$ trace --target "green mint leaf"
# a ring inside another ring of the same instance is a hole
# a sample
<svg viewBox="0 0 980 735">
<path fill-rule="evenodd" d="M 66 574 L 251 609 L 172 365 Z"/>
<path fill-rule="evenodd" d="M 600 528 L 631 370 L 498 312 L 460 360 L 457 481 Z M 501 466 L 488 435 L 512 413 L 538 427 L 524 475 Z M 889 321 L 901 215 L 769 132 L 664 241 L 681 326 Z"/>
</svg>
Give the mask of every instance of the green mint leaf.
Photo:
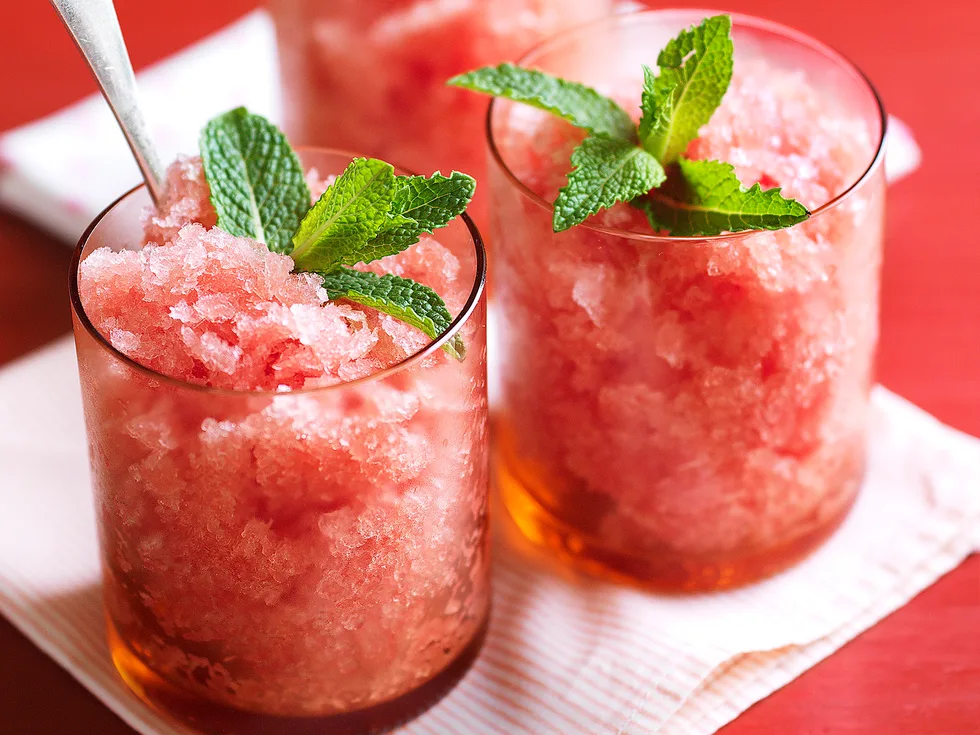
<svg viewBox="0 0 980 735">
<path fill-rule="evenodd" d="M 389 274 L 379 276 L 375 273 L 345 268 L 321 275 L 324 280 L 323 285 L 331 300 L 344 299 L 369 307 L 390 315 L 420 330 L 433 340 L 442 335 L 450 326 L 452 318 L 442 298 L 430 288 L 414 281 Z M 465 346 L 458 334 L 442 346 L 446 352 L 461 361 L 465 356 Z"/>
<path fill-rule="evenodd" d="M 558 78 L 537 70 L 525 69 L 509 63 L 505 63 L 495 67 L 488 66 L 454 77 L 446 83 L 450 85 L 522 102 L 557 115 L 578 127 L 583 128 L 595 135 L 603 135 L 624 140 L 636 141 L 636 127 L 629 114 L 616 103 L 588 86 Z"/>
<path fill-rule="evenodd" d="M 454 171 L 448 178 L 437 171 L 431 177 L 417 176 L 400 176 L 395 179 L 395 190 L 389 217 L 370 245 L 385 255 L 391 255 L 401 251 L 418 241 L 422 233 L 431 233 L 436 229 L 443 227 L 465 211 L 475 192 L 476 181 L 468 175 Z"/>
<path fill-rule="evenodd" d="M 291 254 L 297 270 L 315 272 L 321 276 L 330 299 L 344 299 L 382 311 L 419 329 L 435 340 L 450 326 L 451 317 L 442 299 L 430 288 L 414 281 L 389 274 L 381 276 L 344 267 L 368 262 L 398 253 L 418 241 L 421 234 L 446 225 L 466 208 L 475 189 L 475 182 L 471 177 L 455 172 L 449 178 L 437 173 L 430 177 L 414 176 L 396 177 L 392 166 L 380 160 L 359 158 L 352 161 L 340 177 L 328 188 L 302 221 L 293 239 L 294 248 Z M 443 345 L 448 353 L 462 360 L 466 349 L 458 336 Z"/>
<path fill-rule="evenodd" d="M 387 223 L 395 190 L 395 175 L 392 165 L 376 159 L 357 158 L 353 160 L 337 180 L 327 189 L 302 220 L 293 238 L 292 257 L 298 270 L 330 272 L 342 266 L 371 261 L 390 253 L 370 243 Z"/>
<path fill-rule="evenodd" d="M 721 102 L 731 80 L 734 50 L 731 35 L 731 18 L 725 14 L 704 19 L 702 23 L 685 30 L 669 42 L 657 58 L 661 73 L 655 78 L 645 70 L 645 82 L 641 105 L 640 141 L 642 145 L 665 165 L 675 162 L 685 151 L 689 143 L 697 137 L 700 128 L 707 123 Z"/>
<path fill-rule="evenodd" d="M 419 240 L 422 231 L 417 222 L 407 217 L 400 215 L 388 215 L 378 234 L 367 244 L 373 251 L 378 253 L 377 257 L 383 257 L 403 251 Z"/>
<path fill-rule="evenodd" d="M 664 170 L 656 158 L 643 149 L 627 141 L 601 137 L 589 137 L 572 152 L 571 161 L 574 167 L 568 178 L 568 185 L 561 189 L 554 205 L 553 228 L 555 232 L 560 232 L 582 222 L 589 216 L 620 201 L 629 201 L 660 185 L 665 179 Z"/>
<path fill-rule="evenodd" d="M 216 211 L 218 227 L 233 235 L 251 238 L 264 243 L 274 252 L 289 253 L 292 247 L 291 238 L 310 206 L 310 193 L 305 180 L 301 164 L 282 133 L 269 121 L 240 107 L 210 120 L 201 133 L 199 143 L 212 203 Z"/>
<path fill-rule="evenodd" d="M 656 74 L 649 66 L 643 64 L 644 82 L 641 97 L 641 117 L 639 125 L 639 139 L 641 143 L 649 137 L 653 128 L 658 125 L 662 117 L 672 114 L 668 107 L 672 107 L 672 96 L 667 97 L 667 105 L 662 106 L 658 105 L 655 92 Z"/>
<path fill-rule="evenodd" d="M 741 185 L 731 164 L 715 161 L 703 161 L 680 158 L 677 165 L 677 176 L 673 170 L 665 186 L 633 202 L 646 212 L 654 229 L 665 230 L 676 236 L 707 236 L 749 230 L 776 230 L 792 226 L 806 220 L 810 213 L 800 202 L 782 197 L 779 188 L 763 190 L 758 183 L 747 189 Z"/>
<path fill-rule="evenodd" d="M 435 229 L 444 227 L 452 220 L 463 213 L 475 193 L 476 181 L 471 176 L 454 171 L 447 178 L 437 171 L 431 177 L 417 176 L 398 177 L 397 186 L 392 205 L 392 214 L 404 216 L 416 221 L 425 232 L 430 233 Z"/>
</svg>

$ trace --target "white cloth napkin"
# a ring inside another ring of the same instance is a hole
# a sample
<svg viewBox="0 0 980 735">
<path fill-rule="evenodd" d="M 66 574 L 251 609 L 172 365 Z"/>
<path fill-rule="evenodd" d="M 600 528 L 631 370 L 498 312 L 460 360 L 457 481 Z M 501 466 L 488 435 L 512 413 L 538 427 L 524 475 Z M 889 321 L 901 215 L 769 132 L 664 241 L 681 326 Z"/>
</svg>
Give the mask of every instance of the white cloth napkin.
<svg viewBox="0 0 980 735">
<path fill-rule="evenodd" d="M 97 213 L 142 180 L 125 141 L 102 97 L 96 94 L 44 118 L 0 136 L 0 205 L 40 224 L 57 236 L 74 243 Z M 263 11 L 255 11 L 225 29 L 138 74 L 142 103 L 163 163 L 171 162 L 178 153 L 198 153 L 198 133 L 209 119 L 241 104 L 278 122 L 281 116 L 277 86 L 275 37 L 270 17 Z"/>
<path fill-rule="evenodd" d="M 714 731 L 905 602 L 957 564 L 980 543 L 980 440 L 957 433 L 880 387 L 874 394 L 875 418 L 868 476 L 856 508 L 837 534 L 808 560 L 778 577 L 741 590 L 691 597 L 660 597 L 577 577 L 527 545 L 502 513 L 497 512 L 494 611 L 488 642 L 473 670 L 444 701 L 403 730 L 412 735 L 651 733 L 697 735 Z M 0 612 L 134 728 L 144 734 L 190 733 L 141 704 L 115 675 L 105 644 L 100 595 L 98 553 L 74 356 L 70 340 L 63 340 L 0 371 Z M 73 240 L 97 211 L 139 178 L 102 100 L 94 97 L 0 138 L 0 202 Z M 276 118 L 273 41 L 267 17 L 258 12 L 141 75 L 141 84 L 165 156 L 195 149 L 196 132 L 206 118 L 240 103 Z M 890 181 L 907 174 L 919 164 L 919 152 L 907 127 L 891 119 L 887 163 Z M 165 105 L 178 98 L 180 109 Z"/>
</svg>

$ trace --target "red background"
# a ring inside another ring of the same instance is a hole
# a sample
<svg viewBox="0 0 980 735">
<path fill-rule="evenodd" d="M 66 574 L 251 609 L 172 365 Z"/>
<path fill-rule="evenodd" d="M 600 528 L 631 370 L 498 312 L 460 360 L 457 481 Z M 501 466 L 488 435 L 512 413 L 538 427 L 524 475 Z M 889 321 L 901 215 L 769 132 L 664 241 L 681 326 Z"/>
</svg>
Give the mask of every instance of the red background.
<svg viewBox="0 0 980 735">
<path fill-rule="evenodd" d="M 980 2 L 934 0 L 788 2 L 784 0 L 731 0 L 725 9 L 761 15 L 798 28 L 834 46 L 857 63 L 877 85 L 890 111 L 910 123 L 925 153 L 922 169 L 890 190 L 879 371 L 881 382 L 958 428 L 980 436 L 980 239 L 975 219 L 980 209 L 980 87 Z M 799 735 L 873 733 L 956 735 L 980 733 L 980 559 L 976 555 L 909 604 L 725 728 L 724 735 L 795 733 Z M 96 88 L 49 5 L 40 1 L 6 0 L 0 4 L 0 131 L 22 124 L 93 92 Z M 0 213 L 0 364 L 70 330 L 66 282 L 69 249 L 17 218 Z M 22 735 L 80 733 L 120 734 L 133 732 L 5 622 L 0 621 L 0 732 Z M 115 0 L 136 67 L 151 63 L 235 19 L 256 5 L 255 0 Z"/>
</svg>

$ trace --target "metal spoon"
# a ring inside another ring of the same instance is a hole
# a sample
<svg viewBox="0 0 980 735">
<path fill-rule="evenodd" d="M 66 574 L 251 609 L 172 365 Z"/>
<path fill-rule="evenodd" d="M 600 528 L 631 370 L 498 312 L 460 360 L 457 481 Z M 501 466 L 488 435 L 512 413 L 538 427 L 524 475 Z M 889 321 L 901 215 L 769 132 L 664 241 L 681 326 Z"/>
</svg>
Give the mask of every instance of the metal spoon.
<svg viewBox="0 0 980 735">
<path fill-rule="evenodd" d="M 123 132 L 139 167 L 153 201 L 158 204 L 162 195 L 162 168 L 139 103 L 135 76 L 122 35 L 112 0 L 50 0 L 90 67 L 108 104 Z"/>
</svg>

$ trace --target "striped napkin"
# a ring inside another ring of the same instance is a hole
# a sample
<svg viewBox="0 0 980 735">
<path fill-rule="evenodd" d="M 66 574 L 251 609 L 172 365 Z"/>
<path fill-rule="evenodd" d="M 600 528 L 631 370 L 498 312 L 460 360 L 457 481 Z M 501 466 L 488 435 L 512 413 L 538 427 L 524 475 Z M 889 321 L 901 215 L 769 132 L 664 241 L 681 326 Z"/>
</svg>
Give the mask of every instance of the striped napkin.
<svg viewBox="0 0 980 735">
<path fill-rule="evenodd" d="M 838 533 L 814 555 L 783 575 L 745 589 L 690 597 L 660 597 L 579 577 L 529 546 L 500 511 L 495 516 L 495 608 L 487 643 L 472 671 L 444 701 L 402 730 L 411 735 L 650 733 L 699 735 L 712 732 L 901 605 L 961 561 L 980 541 L 980 440 L 957 433 L 883 388 L 876 388 L 869 471 L 858 503 Z M 112 668 L 104 638 L 97 543 L 73 347 L 66 338 L 0 371 L 0 612 L 138 732 L 159 735 L 187 734 L 192 731 L 168 721 L 131 695 Z M 139 177 L 101 99 L 90 98 L 42 121 L 0 137 L 0 202 L 69 239 L 77 236 L 95 213 Z M 164 155 L 194 150 L 197 128 L 210 116 L 240 103 L 275 118 L 274 47 L 268 19 L 259 12 L 141 74 L 141 83 Z M 890 180 L 915 170 L 920 154 L 906 127 L 891 120 L 887 163 Z M 178 92 L 199 119 L 175 117 L 165 103 Z"/>
</svg>

